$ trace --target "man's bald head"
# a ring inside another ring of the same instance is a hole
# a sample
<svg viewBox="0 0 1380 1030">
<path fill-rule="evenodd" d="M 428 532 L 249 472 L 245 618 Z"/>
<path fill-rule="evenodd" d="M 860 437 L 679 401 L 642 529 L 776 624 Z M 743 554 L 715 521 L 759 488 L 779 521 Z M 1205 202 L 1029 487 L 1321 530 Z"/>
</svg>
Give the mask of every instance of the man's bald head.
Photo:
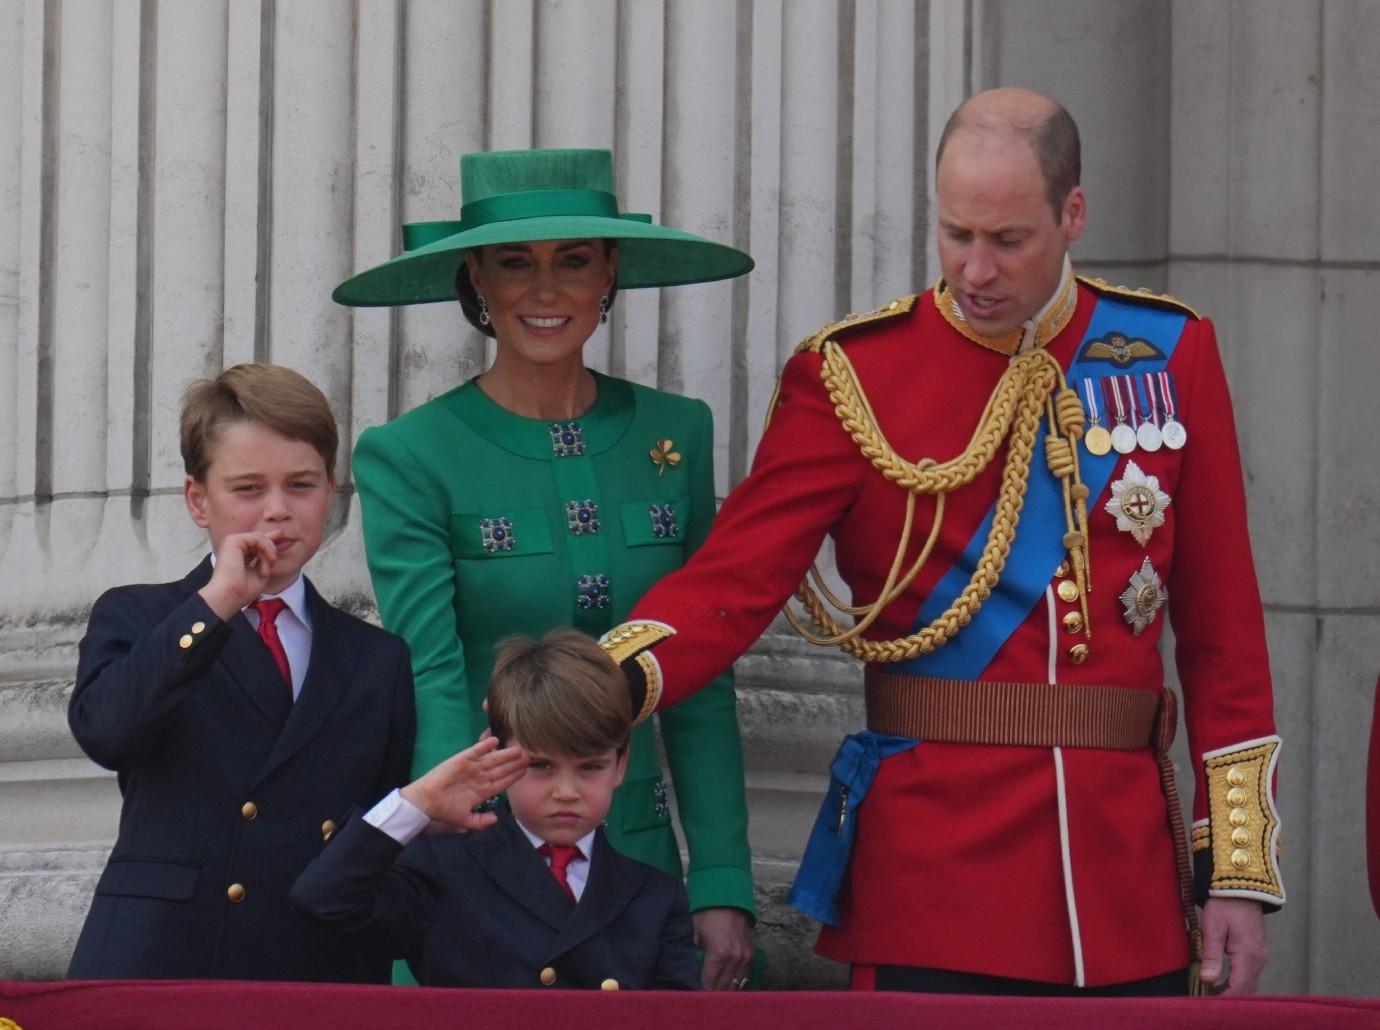
<svg viewBox="0 0 1380 1030">
<path fill-rule="evenodd" d="M 1017 88 L 998 88 L 974 95 L 958 107 L 950 117 L 941 135 L 936 156 L 936 172 L 952 137 L 970 134 L 997 142 L 1018 140 L 1031 147 L 1037 157 L 1045 183 L 1047 196 L 1057 221 L 1063 218 L 1064 201 L 1079 183 L 1081 174 L 1081 149 L 1077 126 L 1065 108 L 1049 98 L 1029 90 Z"/>
</svg>

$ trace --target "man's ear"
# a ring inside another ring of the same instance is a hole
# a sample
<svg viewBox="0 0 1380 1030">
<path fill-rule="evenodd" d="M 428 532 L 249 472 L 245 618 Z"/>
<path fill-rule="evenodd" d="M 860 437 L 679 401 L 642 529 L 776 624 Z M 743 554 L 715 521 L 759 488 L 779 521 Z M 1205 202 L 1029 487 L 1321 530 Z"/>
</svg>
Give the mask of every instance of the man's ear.
<svg viewBox="0 0 1380 1030">
<path fill-rule="evenodd" d="M 209 517 L 206 510 L 207 506 L 207 491 L 205 485 L 193 476 L 187 475 L 184 481 L 184 500 L 188 513 L 196 525 L 204 529 L 209 527 Z"/>
<path fill-rule="evenodd" d="M 1072 243 L 1080 237 L 1084 229 L 1086 221 L 1086 196 L 1081 186 L 1075 186 L 1070 192 L 1065 201 L 1063 212 L 1064 216 L 1064 228 L 1067 242 Z"/>
</svg>

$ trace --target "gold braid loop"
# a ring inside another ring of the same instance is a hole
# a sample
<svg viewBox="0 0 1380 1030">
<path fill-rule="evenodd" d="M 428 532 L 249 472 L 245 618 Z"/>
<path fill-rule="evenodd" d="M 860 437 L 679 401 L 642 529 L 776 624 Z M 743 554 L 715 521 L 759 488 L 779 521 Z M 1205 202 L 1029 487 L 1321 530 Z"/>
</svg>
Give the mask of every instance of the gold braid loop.
<svg viewBox="0 0 1380 1030">
<path fill-rule="evenodd" d="M 1082 401 L 1077 392 L 1065 384 L 1057 392 L 1054 405 L 1060 432 L 1074 441 L 1080 440 L 1085 432 L 1085 414 Z"/>
<path fill-rule="evenodd" d="M 1082 593 L 1085 633 L 1087 628 L 1087 559 L 1086 488 L 1079 479 L 1076 443 L 1084 429 L 1082 405 L 1076 392 L 1068 387 L 1059 364 L 1042 348 L 1014 357 L 996 385 L 964 451 L 945 463 L 926 458 L 912 463 L 897 454 L 886 439 L 850 360 L 836 341 L 826 340 L 818 347 L 823 359 L 820 375 L 838 419 L 863 454 L 882 475 L 908 492 L 906 521 L 880 596 L 871 605 L 844 605 L 826 588 L 814 567 L 795 592 L 819 632 L 804 627 L 788 607 L 787 619 L 808 641 L 841 647 L 844 651 L 869 662 L 897 662 L 933 652 L 955 636 L 975 616 L 998 583 L 1013 544 L 1026 493 L 1039 425 L 1045 419 L 1050 428 L 1045 440 L 1050 469 L 1062 481 L 1067 530 L 1065 540 Z M 1007 450 L 992 526 L 970 581 L 947 609 L 927 626 L 908 636 L 884 641 L 867 640 L 859 636 L 916 577 L 932 552 L 943 518 L 945 495 L 974 481 L 990 464 L 1004 443 Z M 935 519 L 923 550 L 903 577 L 897 578 L 909 543 L 916 495 L 936 496 Z M 812 577 L 837 610 L 858 619 L 851 627 L 840 624 L 811 585 Z"/>
</svg>

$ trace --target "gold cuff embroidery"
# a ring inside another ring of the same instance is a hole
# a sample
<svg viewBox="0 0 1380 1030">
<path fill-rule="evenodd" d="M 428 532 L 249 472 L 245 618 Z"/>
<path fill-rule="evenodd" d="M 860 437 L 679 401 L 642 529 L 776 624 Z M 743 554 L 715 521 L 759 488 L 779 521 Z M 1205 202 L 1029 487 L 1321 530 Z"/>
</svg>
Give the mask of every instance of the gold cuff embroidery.
<svg viewBox="0 0 1380 1030">
<path fill-rule="evenodd" d="M 1206 754 L 1204 762 L 1209 812 L 1209 830 L 1213 872 L 1208 891 L 1216 895 L 1251 897 L 1275 904 L 1283 903 L 1285 895 L 1277 865 L 1279 821 L 1272 794 L 1272 781 L 1280 740 L 1276 735 Z"/>
<path fill-rule="evenodd" d="M 1211 845 L 1211 841 L 1210 828 L 1208 824 L 1202 824 L 1193 826 L 1191 833 L 1191 848 L 1194 853 L 1208 849 Z"/>
<path fill-rule="evenodd" d="M 662 679 L 659 664 L 649 651 L 636 654 L 636 660 L 643 673 L 646 690 L 642 706 L 633 720 L 633 725 L 641 724 L 656 710 L 662 691 Z"/>
<path fill-rule="evenodd" d="M 600 639 L 600 645 L 620 667 L 630 660 L 635 660 L 643 676 L 646 690 L 642 705 L 634 719 L 634 725 L 641 723 L 655 711 L 662 693 L 663 683 L 659 664 L 647 650 L 657 643 L 674 635 L 675 631 L 664 623 L 625 623 L 615 627 Z"/>
</svg>

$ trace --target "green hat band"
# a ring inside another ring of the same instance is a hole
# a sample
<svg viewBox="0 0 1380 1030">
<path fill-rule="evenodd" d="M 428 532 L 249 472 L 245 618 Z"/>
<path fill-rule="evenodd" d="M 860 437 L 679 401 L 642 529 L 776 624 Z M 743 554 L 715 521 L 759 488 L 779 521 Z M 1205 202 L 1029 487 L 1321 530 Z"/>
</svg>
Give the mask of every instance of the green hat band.
<svg viewBox="0 0 1380 1030">
<path fill-rule="evenodd" d="M 461 232 L 493 223 L 548 216 L 590 216 L 610 218 L 618 218 L 617 200 L 614 195 L 603 191 L 579 189 L 542 189 L 492 195 L 463 205 L 461 211 Z"/>
</svg>

